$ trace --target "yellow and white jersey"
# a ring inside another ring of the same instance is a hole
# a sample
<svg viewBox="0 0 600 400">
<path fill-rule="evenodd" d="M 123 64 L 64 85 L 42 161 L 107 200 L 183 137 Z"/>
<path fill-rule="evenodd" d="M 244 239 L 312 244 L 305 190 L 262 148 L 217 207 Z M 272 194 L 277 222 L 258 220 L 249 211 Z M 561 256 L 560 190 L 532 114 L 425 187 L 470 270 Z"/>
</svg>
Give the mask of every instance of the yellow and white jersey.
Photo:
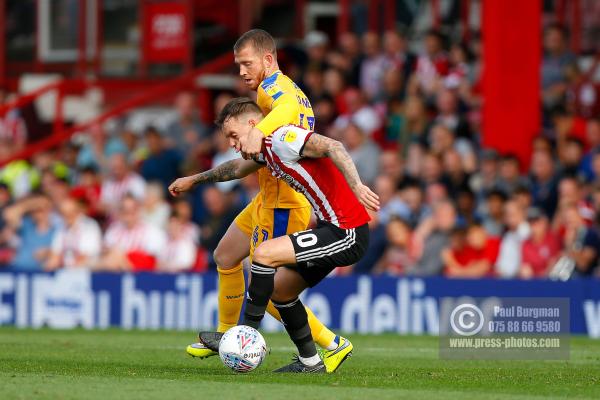
<svg viewBox="0 0 600 400">
<path fill-rule="evenodd" d="M 311 104 L 306 96 L 298 86 L 288 77 L 278 70 L 263 80 L 257 91 L 257 103 L 266 117 L 256 126 L 266 137 L 270 135 L 278 128 L 284 125 L 294 124 L 310 130 L 314 130 L 315 119 Z M 310 207 L 304 196 L 291 189 L 286 183 L 273 177 L 267 168 L 262 168 L 258 173 L 262 199 L 262 208 L 293 208 Z"/>
</svg>

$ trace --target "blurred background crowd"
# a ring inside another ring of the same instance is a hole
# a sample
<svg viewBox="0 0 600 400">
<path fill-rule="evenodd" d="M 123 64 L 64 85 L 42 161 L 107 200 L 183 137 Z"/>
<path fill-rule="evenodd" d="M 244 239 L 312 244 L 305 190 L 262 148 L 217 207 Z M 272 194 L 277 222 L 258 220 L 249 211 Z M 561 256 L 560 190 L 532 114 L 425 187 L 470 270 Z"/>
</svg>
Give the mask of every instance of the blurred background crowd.
<svg viewBox="0 0 600 400">
<path fill-rule="evenodd" d="M 383 208 L 371 217 L 371 243 L 364 259 L 352 268 L 337 269 L 338 274 L 352 273 L 469 278 L 567 278 L 600 275 L 600 86 L 580 70 L 579 55 L 570 52 L 567 30 L 556 23 L 544 28 L 540 86 L 544 116 L 529 160 L 481 146 L 481 97 L 482 44 L 476 32 L 464 43 L 431 29 L 416 39 L 400 30 L 357 33 L 348 32 L 333 38 L 321 31 L 309 31 L 301 41 L 281 41 L 278 51 L 280 66 L 308 95 L 316 117 L 316 132 L 341 140 L 354 160 L 363 181 L 379 194 Z M 255 175 L 239 181 L 199 187 L 186 198 L 170 199 L 165 188 L 177 177 L 203 171 L 237 156 L 214 126 L 202 121 L 195 92 L 185 90 L 176 96 L 167 114 L 143 124 L 125 118 L 95 127 L 53 150 L 40 152 L 29 161 L 15 160 L 0 169 L 0 265 L 13 270 L 35 271 L 74 267 L 113 271 L 207 271 L 214 267 L 212 252 L 231 222 L 259 190 Z M 27 145 L 29 121 L 16 110 L 0 119 L 0 159 L 7 159 Z M 219 91 L 214 98 L 214 114 L 234 96 L 251 95 L 240 84 L 236 90 Z M 0 104 L 11 94 L 2 91 Z"/>
</svg>

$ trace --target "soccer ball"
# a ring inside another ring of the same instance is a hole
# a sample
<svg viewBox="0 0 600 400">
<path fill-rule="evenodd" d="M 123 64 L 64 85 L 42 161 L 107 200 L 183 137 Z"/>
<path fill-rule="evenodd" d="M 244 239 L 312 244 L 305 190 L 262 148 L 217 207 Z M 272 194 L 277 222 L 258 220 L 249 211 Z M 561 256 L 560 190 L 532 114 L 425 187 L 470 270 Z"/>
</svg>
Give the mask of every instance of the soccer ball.
<svg viewBox="0 0 600 400">
<path fill-rule="evenodd" d="M 219 350 L 219 354 L 223 364 L 236 372 L 249 372 L 257 368 L 263 361 L 267 353 L 266 343 L 262 335 L 255 329 L 251 327 L 243 325 L 238 325 L 225 332 L 220 341 Z"/>
</svg>

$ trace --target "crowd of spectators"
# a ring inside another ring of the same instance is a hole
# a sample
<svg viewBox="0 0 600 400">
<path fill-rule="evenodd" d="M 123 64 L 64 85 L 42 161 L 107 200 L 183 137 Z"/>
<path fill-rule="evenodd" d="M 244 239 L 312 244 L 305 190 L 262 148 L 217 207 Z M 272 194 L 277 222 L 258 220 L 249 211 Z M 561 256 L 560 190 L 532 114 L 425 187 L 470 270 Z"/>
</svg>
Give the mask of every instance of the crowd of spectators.
<svg viewBox="0 0 600 400">
<path fill-rule="evenodd" d="M 578 57 L 569 51 L 566 31 L 555 24 L 545 29 L 540 88 L 544 120 L 527 164 L 511 153 L 503 154 L 481 146 L 481 41 L 475 34 L 468 43 L 453 41 L 433 30 L 415 42 L 399 32 L 342 34 L 335 45 L 323 32 L 309 32 L 301 46 L 284 44 L 279 53 L 282 69 L 307 93 L 316 116 L 316 131 L 343 142 L 356 164 L 362 179 L 380 195 L 382 209 L 372 215 L 370 246 L 362 262 L 338 272 L 423 276 L 569 279 L 573 277 L 598 275 L 600 258 L 600 100 L 597 85 L 579 69 Z M 214 266 L 211 253 L 235 216 L 259 190 L 255 175 L 241 181 L 201 187 L 183 199 L 169 199 L 165 187 L 178 176 L 201 171 L 238 156 L 214 127 L 201 120 L 193 93 L 183 92 L 174 101 L 177 117 L 162 130 L 149 125 L 141 133 L 122 128 L 112 133 L 99 126 L 58 149 L 38 154 L 30 161 L 15 161 L 0 170 L 0 262 L 19 270 L 51 270 L 62 267 L 87 267 L 99 270 L 203 271 Z M 214 111 L 218 111 L 232 96 L 249 94 L 241 87 L 231 92 L 214 93 Z M 23 143 L 8 139 L 0 122 L 1 158 L 10 155 L 10 148 Z M 4 117 L 13 131 L 20 128 L 13 114 Z"/>
</svg>

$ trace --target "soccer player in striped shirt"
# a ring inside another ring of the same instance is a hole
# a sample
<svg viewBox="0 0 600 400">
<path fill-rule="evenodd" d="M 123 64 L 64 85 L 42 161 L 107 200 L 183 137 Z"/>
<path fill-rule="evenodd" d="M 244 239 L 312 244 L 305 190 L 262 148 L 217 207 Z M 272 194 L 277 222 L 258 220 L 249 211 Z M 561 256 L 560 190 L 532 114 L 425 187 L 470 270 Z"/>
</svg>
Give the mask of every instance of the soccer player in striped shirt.
<svg viewBox="0 0 600 400">
<path fill-rule="evenodd" d="M 286 183 L 273 177 L 267 169 L 258 170 L 260 192 L 238 216 L 218 245 L 214 253 L 219 275 L 218 292 L 218 331 L 223 332 L 237 324 L 243 302 L 245 288 L 242 261 L 248 256 L 252 259 L 255 248 L 266 240 L 306 229 L 310 220 L 311 207 L 304 197 L 290 188 Z M 300 88 L 279 70 L 275 42 L 270 34 L 259 28 L 243 33 L 234 46 L 235 63 L 239 65 L 239 73 L 247 87 L 257 92 L 257 102 L 264 117 L 253 129 L 254 134 L 262 138 L 271 134 L 277 127 L 288 124 L 294 124 L 310 129 L 314 129 L 315 119 L 311 104 Z M 352 343 L 329 329 L 307 308 L 310 327 L 315 340 L 325 351 L 325 361 L 328 372 L 334 372 L 353 350 Z M 217 354 L 198 342 L 187 347 L 188 354 L 201 358 Z M 277 310 L 270 302 L 267 311 L 277 319 L 281 319 Z"/>
<path fill-rule="evenodd" d="M 243 324 L 257 329 L 264 316 L 269 300 L 274 303 L 290 337 L 297 347 L 299 354 L 292 363 L 274 372 L 325 372 L 326 368 L 315 347 L 305 309 L 298 297 L 303 290 L 316 285 L 338 266 L 352 265 L 360 259 L 368 246 L 369 235 L 367 207 L 374 211 L 379 209 L 378 196 L 362 183 L 353 162 L 341 143 L 294 125 L 283 125 L 263 140 L 262 150 L 257 157 L 247 160 L 238 159 L 227 162 L 212 170 L 175 181 L 168 189 L 174 195 L 189 190 L 197 182 L 239 179 L 265 166 L 275 177 L 286 182 L 309 201 L 318 220 L 317 227 L 264 241 L 256 250 L 252 261 L 251 278 L 244 315 Z M 240 143 L 263 118 L 258 105 L 248 98 L 237 98 L 228 103 L 221 112 L 217 120 L 232 147 L 239 151 L 241 147 Z M 202 343 L 217 352 L 222 332 L 201 332 L 199 336 Z"/>
</svg>

